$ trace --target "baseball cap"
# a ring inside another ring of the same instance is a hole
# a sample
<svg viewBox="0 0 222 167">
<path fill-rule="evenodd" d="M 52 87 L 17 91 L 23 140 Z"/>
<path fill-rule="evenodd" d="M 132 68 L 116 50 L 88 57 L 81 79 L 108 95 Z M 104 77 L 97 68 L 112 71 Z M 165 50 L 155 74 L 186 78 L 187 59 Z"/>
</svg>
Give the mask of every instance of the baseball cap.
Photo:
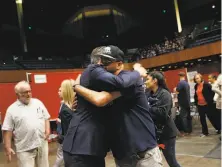
<svg viewBox="0 0 222 167">
<path fill-rule="evenodd" d="M 94 55 L 101 56 L 108 59 L 113 62 L 123 61 L 124 60 L 123 56 L 124 58 L 124 52 L 116 46 L 110 45 L 108 46 L 106 46 L 102 47 L 95 52 L 94 51 Z"/>
</svg>

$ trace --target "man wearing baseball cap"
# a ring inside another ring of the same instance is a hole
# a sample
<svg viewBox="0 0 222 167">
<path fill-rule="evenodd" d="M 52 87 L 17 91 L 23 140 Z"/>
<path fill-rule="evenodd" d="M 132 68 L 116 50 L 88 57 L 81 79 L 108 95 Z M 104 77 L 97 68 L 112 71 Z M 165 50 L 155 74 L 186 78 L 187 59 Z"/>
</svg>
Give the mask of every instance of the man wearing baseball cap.
<svg viewBox="0 0 222 167">
<path fill-rule="evenodd" d="M 117 167 L 123 167 L 127 165 L 129 167 L 140 167 L 144 166 L 161 167 L 162 165 L 162 160 L 160 152 L 156 141 L 154 124 L 150 116 L 148 103 L 144 92 L 143 83 L 140 77 L 131 87 L 130 87 L 121 92 L 122 96 L 114 101 L 110 108 L 106 111 L 106 127 L 108 142 L 114 156 Z M 113 46 L 109 46 L 98 51 L 93 52 L 92 56 L 96 59 L 96 56 L 101 55 L 105 57 L 110 59 L 110 62 L 106 64 L 106 69 L 110 72 L 121 78 L 124 78 L 130 75 L 131 72 L 122 70 L 124 69 L 123 60 L 123 54 L 120 54 L 117 47 Z M 85 98 L 89 97 L 91 94 L 91 98 L 97 98 L 90 93 L 87 94 L 87 90 L 78 85 L 74 87 L 77 93 Z M 134 68 L 139 69 L 145 69 L 140 66 L 136 65 L 135 64 Z M 146 69 L 144 71 L 141 76 L 146 75 Z M 110 99 L 110 95 L 107 95 L 106 99 Z"/>
<path fill-rule="evenodd" d="M 105 112 L 108 107 L 102 107 L 100 108 L 95 106 L 90 103 L 84 98 L 78 95 L 77 96 L 78 104 L 76 110 L 73 115 L 67 134 L 64 139 L 63 146 L 65 166 L 68 167 L 104 167 L 105 165 L 104 158 L 107 152 L 106 133 L 105 129 L 106 121 L 106 112 Z M 107 91 L 111 92 L 117 90 L 118 90 L 124 94 L 125 90 L 133 86 L 137 81 L 140 77 L 143 72 L 141 69 L 134 71 L 123 77 L 116 76 L 108 72 L 104 69 L 104 65 L 107 65 L 118 60 L 112 56 L 112 54 L 123 55 L 123 52 L 119 49 L 115 47 L 102 47 L 97 48 L 93 50 L 92 55 L 91 64 L 86 68 L 82 74 L 80 81 L 80 85 L 85 87 L 99 92 L 102 91 Z M 79 85 L 74 85 L 74 88 L 78 86 Z M 93 96 L 90 93 L 89 97 Z M 116 99 L 119 96 L 115 96 Z"/>
</svg>

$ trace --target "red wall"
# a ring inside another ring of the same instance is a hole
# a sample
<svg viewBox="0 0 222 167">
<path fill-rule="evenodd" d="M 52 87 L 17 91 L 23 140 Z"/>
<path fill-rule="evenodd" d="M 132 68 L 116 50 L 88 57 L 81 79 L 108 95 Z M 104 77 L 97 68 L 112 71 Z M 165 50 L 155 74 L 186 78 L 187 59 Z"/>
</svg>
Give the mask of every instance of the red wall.
<svg viewBox="0 0 222 167">
<path fill-rule="evenodd" d="M 66 79 L 76 79 L 76 78 L 80 72 L 53 72 L 49 73 L 32 73 L 31 76 L 31 80 L 30 85 L 31 83 L 33 97 L 37 98 L 42 101 L 48 110 L 52 119 L 54 119 L 58 117 L 58 113 L 60 106 L 60 100 L 58 96 L 58 90 L 60 86 L 62 81 Z M 47 82 L 45 83 L 38 84 L 34 82 L 34 75 L 36 74 L 45 74 L 47 79 Z"/>
<path fill-rule="evenodd" d="M 165 75 L 167 85 L 171 92 L 173 92 L 173 90 L 177 85 L 179 81 L 179 77 L 178 73 L 181 72 L 185 72 L 186 74 L 186 69 L 184 68 L 182 69 L 172 70 L 164 72 L 164 77 Z"/>
<path fill-rule="evenodd" d="M 1 116 L 2 120 L 1 120 L 3 124 L 3 118 L 5 117 L 5 113 L 7 109 L 12 103 L 16 101 L 16 96 L 14 90 L 15 83 L 4 83 L 0 84 L 0 93 L 1 91 L 0 100 L 0 108 Z M 1 121 L 0 123 L 1 125 Z"/>
<path fill-rule="evenodd" d="M 76 78 L 80 72 L 48 72 L 46 73 L 32 73 L 31 76 L 31 80 L 30 84 L 32 89 L 32 94 L 34 98 L 37 98 L 43 102 L 48 110 L 51 116 L 51 120 L 57 118 L 60 105 L 60 100 L 58 96 L 58 90 L 60 86 L 62 81 L 65 79 L 76 79 Z M 0 109 L 2 121 L 3 122 L 7 108 L 16 100 L 16 96 L 14 92 L 14 87 L 16 83 L 4 83 L 0 84 L 0 90 L 1 94 L 0 99 Z M 34 75 L 37 74 L 45 74 L 47 79 L 47 83 L 37 84 L 34 81 Z"/>
</svg>

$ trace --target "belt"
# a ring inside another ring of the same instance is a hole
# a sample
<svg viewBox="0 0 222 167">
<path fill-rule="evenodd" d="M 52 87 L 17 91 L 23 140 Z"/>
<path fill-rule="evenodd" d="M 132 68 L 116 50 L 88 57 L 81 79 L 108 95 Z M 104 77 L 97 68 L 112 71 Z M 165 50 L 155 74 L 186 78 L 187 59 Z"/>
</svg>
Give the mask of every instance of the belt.
<svg viewBox="0 0 222 167">
<path fill-rule="evenodd" d="M 147 148 L 145 151 L 139 152 L 137 153 L 137 157 L 139 158 L 143 158 L 141 159 L 145 158 L 146 153 L 148 150 Z"/>
</svg>

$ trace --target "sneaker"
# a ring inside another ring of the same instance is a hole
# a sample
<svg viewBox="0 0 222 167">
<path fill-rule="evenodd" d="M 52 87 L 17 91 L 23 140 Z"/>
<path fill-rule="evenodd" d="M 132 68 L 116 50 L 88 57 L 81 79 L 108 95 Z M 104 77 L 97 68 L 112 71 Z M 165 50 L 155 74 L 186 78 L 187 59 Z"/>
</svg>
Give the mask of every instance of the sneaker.
<svg viewBox="0 0 222 167">
<path fill-rule="evenodd" d="M 202 138 L 208 136 L 205 134 L 201 134 L 200 137 Z"/>
</svg>

